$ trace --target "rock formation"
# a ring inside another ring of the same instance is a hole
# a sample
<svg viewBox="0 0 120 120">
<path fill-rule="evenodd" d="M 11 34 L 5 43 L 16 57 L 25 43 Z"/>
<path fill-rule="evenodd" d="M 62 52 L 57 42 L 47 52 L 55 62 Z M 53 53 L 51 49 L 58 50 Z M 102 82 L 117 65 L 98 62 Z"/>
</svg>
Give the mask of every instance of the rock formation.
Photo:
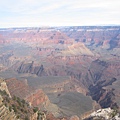
<svg viewBox="0 0 120 120">
<path fill-rule="evenodd" d="M 29 102 L 29 104 L 35 107 L 44 106 L 44 107 L 47 106 L 48 102 L 49 104 L 49 100 L 48 98 L 45 94 L 41 89 L 37 89 L 37 90 L 33 88 L 30 87 L 23 82 L 25 81 L 21 81 L 14 78 L 9 79 L 5 80 L 8 86 L 8 88 L 10 92 L 10 93 L 13 97 L 14 95 L 23 99 L 24 99 Z"/>
<path fill-rule="evenodd" d="M 0 90 L 2 91 L 6 91 L 6 92 L 9 96 L 11 99 L 11 95 L 6 84 L 5 79 L 4 81 L 1 77 L 0 79 Z"/>
<path fill-rule="evenodd" d="M 0 119 L 3 120 L 8 120 L 6 119 L 13 120 L 17 120 L 16 116 L 13 110 L 11 111 L 9 111 L 9 108 L 4 105 L 2 101 L 3 101 L 3 99 L 1 95 L 0 96 Z"/>
<path fill-rule="evenodd" d="M 17 95 L 18 97 L 23 98 L 29 101 L 33 105 L 37 106 L 40 104 L 44 104 L 43 106 L 48 104 L 49 99 L 45 94 L 56 93 L 61 96 L 61 93 L 78 92 L 91 97 L 95 101 L 103 108 L 116 106 L 116 108 L 120 106 L 119 98 L 120 100 L 120 87 L 119 89 L 120 81 L 120 62 L 120 26 L 79 26 L 74 27 L 70 27 L 34 28 L 17 28 L 0 30 L 0 75 L 7 79 L 6 82 L 8 86 L 11 96 Z"/>
</svg>

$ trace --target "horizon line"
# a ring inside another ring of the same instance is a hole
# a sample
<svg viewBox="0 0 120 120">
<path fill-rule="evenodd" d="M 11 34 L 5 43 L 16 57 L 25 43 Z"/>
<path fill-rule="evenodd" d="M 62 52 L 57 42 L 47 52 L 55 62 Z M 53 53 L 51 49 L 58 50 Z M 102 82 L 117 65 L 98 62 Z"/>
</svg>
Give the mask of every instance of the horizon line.
<svg viewBox="0 0 120 120">
<path fill-rule="evenodd" d="M 57 27 L 91 27 L 95 26 L 99 27 L 103 27 L 107 26 L 105 27 L 110 26 L 117 26 L 115 27 L 120 26 L 120 24 L 97 24 L 95 25 L 65 25 L 67 26 L 63 25 L 59 25 L 61 26 L 57 25 L 53 26 L 48 25 L 34 26 L 15 26 L 11 27 L 13 26 L 9 27 L 0 27 L 0 29 L 9 29 L 22 28 L 49 28 L 54 27 L 52 28 Z"/>
</svg>

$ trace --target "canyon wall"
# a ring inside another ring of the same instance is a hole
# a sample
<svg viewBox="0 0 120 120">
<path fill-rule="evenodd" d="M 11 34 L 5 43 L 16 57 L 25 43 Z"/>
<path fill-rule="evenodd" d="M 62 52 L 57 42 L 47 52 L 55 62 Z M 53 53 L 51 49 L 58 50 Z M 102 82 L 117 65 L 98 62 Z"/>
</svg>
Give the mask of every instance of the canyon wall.
<svg viewBox="0 0 120 120">
<path fill-rule="evenodd" d="M 75 92 L 80 92 L 84 94 L 92 97 L 102 108 L 115 106 L 119 107 L 120 89 L 119 87 L 120 83 L 120 47 L 120 26 L 96 26 L 74 27 L 70 27 L 65 27 L 43 28 L 20 28 L 6 29 L 0 30 L 0 45 L 1 50 L 0 61 L 0 72 L 1 74 L 9 72 L 11 74 L 15 73 L 15 77 L 28 80 L 27 82 L 23 82 L 13 79 L 13 78 L 6 80 L 11 95 L 18 95 L 19 97 L 28 99 L 31 103 L 36 106 L 39 104 L 46 104 L 48 100 L 41 88 L 47 93 L 68 92 L 74 91 Z M 62 80 L 66 76 L 71 79 Z M 61 80 L 57 79 L 57 77 L 61 77 Z M 43 76 L 46 79 L 42 79 Z"/>
</svg>

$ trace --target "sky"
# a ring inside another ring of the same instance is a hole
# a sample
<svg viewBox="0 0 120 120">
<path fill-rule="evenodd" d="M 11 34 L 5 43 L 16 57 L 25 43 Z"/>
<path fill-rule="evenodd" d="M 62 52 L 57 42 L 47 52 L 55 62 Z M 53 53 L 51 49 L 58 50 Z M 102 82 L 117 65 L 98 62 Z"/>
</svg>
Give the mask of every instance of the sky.
<svg viewBox="0 0 120 120">
<path fill-rule="evenodd" d="M 70 26 L 99 25 L 111 25 L 109 24 L 116 25 L 120 25 L 120 0 L 0 0 L 0 28 L 13 27 L 31 27 L 50 26 Z"/>
</svg>

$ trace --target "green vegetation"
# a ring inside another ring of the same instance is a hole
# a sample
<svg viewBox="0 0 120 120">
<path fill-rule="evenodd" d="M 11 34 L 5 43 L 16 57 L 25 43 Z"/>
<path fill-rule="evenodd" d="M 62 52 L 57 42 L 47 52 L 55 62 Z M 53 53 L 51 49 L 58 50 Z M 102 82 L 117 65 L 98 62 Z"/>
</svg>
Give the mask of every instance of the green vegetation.
<svg viewBox="0 0 120 120">
<path fill-rule="evenodd" d="M 29 120 L 28 115 L 27 117 L 26 115 L 25 120 Z"/>
<path fill-rule="evenodd" d="M 12 111 L 12 107 L 10 105 L 9 109 L 10 113 Z"/>
<path fill-rule="evenodd" d="M 114 112 L 110 113 L 110 117 L 113 118 L 117 115 L 118 111 L 117 109 L 113 109 L 113 111 Z"/>
<path fill-rule="evenodd" d="M 3 96 L 9 96 L 4 89 L 2 92 L 0 89 L 0 94 Z"/>
<path fill-rule="evenodd" d="M 34 107 L 33 110 L 34 114 L 35 113 L 38 111 L 38 107 Z"/>
</svg>

